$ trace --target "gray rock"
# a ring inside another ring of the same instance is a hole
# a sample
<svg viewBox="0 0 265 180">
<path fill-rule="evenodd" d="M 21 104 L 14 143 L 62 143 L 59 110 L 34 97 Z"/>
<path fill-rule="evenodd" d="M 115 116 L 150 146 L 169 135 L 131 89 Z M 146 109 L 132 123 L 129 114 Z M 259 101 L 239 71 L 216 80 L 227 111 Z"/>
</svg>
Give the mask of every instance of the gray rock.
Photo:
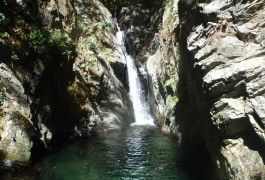
<svg viewBox="0 0 265 180">
<path fill-rule="evenodd" d="M 247 117 L 245 111 L 248 105 L 242 98 L 237 99 L 227 98 L 222 98 L 221 100 L 214 104 L 210 113 L 213 114 L 212 119 L 214 125 L 217 126 L 223 136 L 229 136 L 237 134 L 245 131 L 251 128 Z"/>
<path fill-rule="evenodd" d="M 176 120 L 175 113 L 176 104 L 177 88 L 178 74 L 177 65 L 179 57 L 179 52 L 174 40 L 169 40 L 175 38 L 173 33 L 176 29 L 177 24 L 179 23 L 178 8 L 178 0 L 170 0 L 166 5 L 162 17 L 163 19 L 160 31 L 154 35 L 154 39 L 153 43 L 158 47 L 153 50 L 152 55 L 146 53 L 146 62 L 142 65 L 143 69 L 141 72 L 142 76 L 147 78 L 148 96 L 150 103 L 152 107 L 152 112 L 155 117 L 157 123 L 161 128 L 164 133 L 169 135 L 173 135 L 179 139 L 181 136 Z M 169 79 L 172 83 L 167 86 L 164 86 Z M 195 33 L 192 41 L 196 41 L 196 35 Z"/>
<path fill-rule="evenodd" d="M 256 171 L 260 169 L 260 167 L 263 163 L 257 151 L 252 150 L 246 146 L 245 147 L 244 143 L 243 139 L 240 138 L 236 140 L 225 139 L 225 146 L 221 148 L 221 152 L 222 156 L 226 159 L 223 162 L 219 161 L 220 166 L 225 166 L 225 169 L 227 169 L 229 176 L 227 177 L 227 176 L 223 174 L 219 174 L 222 179 L 227 179 L 223 177 L 226 177 L 229 179 L 248 179 L 252 177 Z"/>
<path fill-rule="evenodd" d="M 223 0 L 216 0 L 214 1 L 213 1 L 207 5 L 205 6 L 204 6 L 203 10 L 205 14 L 218 13 L 218 11 L 219 11 L 224 8 L 230 6 L 232 3 L 232 1 L 228 0 L 229 1 Z"/>
<path fill-rule="evenodd" d="M 181 102 L 189 101 L 182 104 L 191 108 L 185 111 L 187 120 L 191 115 L 193 120 L 189 127 L 195 123 L 203 138 L 207 148 L 211 155 L 220 179 L 256 179 L 253 177 L 260 177 L 264 164 L 264 154 L 257 152 L 264 152 L 264 105 L 265 99 L 264 82 L 265 78 L 264 73 L 265 68 L 264 47 L 263 45 L 265 1 L 249 0 L 251 1 L 227 1 L 215 0 L 207 4 L 199 5 L 200 11 L 200 20 L 198 10 L 192 15 L 185 17 L 179 17 L 182 19 L 188 18 L 182 25 L 181 31 L 183 35 L 187 34 L 187 47 L 188 53 L 184 51 L 180 63 L 180 79 L 185 88 L 188 91 L 181 94 L 186 98 L 180 99 Z M 251 149 L 254 144 L 258 146 L 255 150 Z M 250 132 L 254 135 L 250 137 Z"/>
<path fill-rule="evenodd" d="M 33 131 L 33 124 L 31 120 L 31 112 L 30 107 L 27 100 L 27 96 L 24 94 L 25 90 L 21 82 L 7 65 L 0 63 L 0 87 L 5 87 L 7 92 L 4 92 L 4 103 L 2 107 L 0 105 L 0 124 L 1 128 L 0 135 L 0 153 L 1 151 L 0 160 L 0 165 L 4 166 L 9 168 L 15 166 L 29 166 L 29 163 L 31 155 L 31 149 L 33 145 L 31 138 Z"/>
<path fill-rule="evenodd" d="M 250 100 L 253 106 L 253 107 L 259 118 L 262 122 L 263 123 L 263 127 L 265 127 L 265 96 L 256 96 L 255 98 L 251 98 Z"/>
<path fill-rule="evenodd" d="M 73 39 L 77 39 L 76 45 L 76 55 L 75 59 L 66 59 L 63 52 L 61 57 L 59 52 L 56 61 L 52 55 L 34 53 L 34 48 L 29 49 L 22 47 L 28 57 L 18 62 L 10 62 L 11 51 L 16 49 L 8 47 L 8 43 L 1 42 L 0 50 L 7 53 L 1 53 L 0 64 L 0 90 L 2 94 L 3 86 L 7 89 L 4 93 L 4 102 L 0 106 L 0 166 L 16 167 L 30 165 L 31 159 L 40 155 L 38 151 L 44 151 L 51 148 L 51 140 L 55 137 L 67 139 L 74 136 L 81 137 L 86 137 L 94 134 L 95 130 L 104 131 L 120 128 L 132 122 L 133 115 L 129 114 L 131 106 L 126 87 L 126 72 L 124 55 L 113 33 L 116 26 L 109 11 L 98 1 L 77 1 L 73 3 L 63 0 L 58 3 L 51 1 L 40 1 L 35 12 L 39 12 L 41 17 L 42 23 L 49 32 L 53 32 L 54 28 L 58 32 L 67 33 Z M 91 38 L 95 44 L 93 48 L 89 47 L 86 42 L 87 38 Z M 81 22 L 79 28 L 85 31 L 81 33 L 77 32 L 76 21 Z M 108 27 L 104 28 L 100 31 L 99 23 L 107 23 Z M 25 24 L 31 27 L 36 26 L 36 24 Z M 58 16 L 67 18 L 58 18 Z"/>
</svg>

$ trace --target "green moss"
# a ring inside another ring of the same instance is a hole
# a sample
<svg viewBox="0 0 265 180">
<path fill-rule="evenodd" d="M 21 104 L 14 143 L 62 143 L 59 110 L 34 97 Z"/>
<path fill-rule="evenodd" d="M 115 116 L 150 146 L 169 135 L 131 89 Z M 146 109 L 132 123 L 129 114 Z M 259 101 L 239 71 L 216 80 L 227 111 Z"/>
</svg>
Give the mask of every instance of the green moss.
<svg viewBox="0 0 265 180">
<path fill-rule="evenodd" d="M 1 151 L 0 156 L 0 160 L 12 160 L 13 161 L 18 159 L 18 154 L 14 153 L 9 153 L 5 151 Z"/>
<path fill-rule="evenodd" d="M 22 149 L 24 150 L 22 150 L 19 152 L 11 152 L 1 151 L 0 156 L 0 161 L 7 160 L 16 161 L 20 161 L 24 162 L 23 161 L 27 162 L 29 159 L 30 155 L 29 153 L 31 152 L 26 152 L 26 150 Z"/>
<path fill-rule="evenodd" d="M 93 37 L 88 37 L 86 38 L 85 38 L 84 42 L 87 47 L 91 50 L 94 50 L 96 47 L 95 38 Z"/>
<path fill-rule="evenodd" d="M 106 30 L 107 29 L 111 31 L 112 29 L 112 25 L 111 24 L 106 22 L 107 21 L 101 21 L 99 22 L 98 22 L 95 24 L 97 28 L 101 30 L 102 32 L 102 30 Z"/>
<path fill-rule="evenodd" d="M 172 78 L 171 78 L 167 80 L 166 80 L 164 84 L 164 87 L 172 87 L 173 90 L 175 86 L 176 87 L 177 87 L 178 81 L 176 79 Z M 175 108 L 179 100 L 177 93 L 173 94 L 170 104 L 170 106 L 173 110 Z"/>
<path fill-rule="evenodd" d="M 5 159 L 6 160 L 17 160 L 18 156 L 16 153 L 9 153 L 5 154 L 4 160 Z"/>
<path fill-rule="evenodd" d="M 81 87 L 75 82 L 70 82 L 68 87 L 67 88 L 68 93 L 76 98 L 81 100 L 84 101 L 83 104 L 85 101 L 86 100 L 82 97 L 86 97 L 85 96 L 84 92 L 83 92 Z M 81 104 L 81 101 L 80 102 Z"/>
</svg>

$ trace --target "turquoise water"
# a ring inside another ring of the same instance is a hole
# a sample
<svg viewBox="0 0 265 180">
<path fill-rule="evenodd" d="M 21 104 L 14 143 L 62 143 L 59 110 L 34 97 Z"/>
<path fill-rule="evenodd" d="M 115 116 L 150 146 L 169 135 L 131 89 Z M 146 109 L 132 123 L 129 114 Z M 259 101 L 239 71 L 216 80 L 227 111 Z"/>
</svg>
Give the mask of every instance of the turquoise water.
<svg viewBox="0 0 265 180">
<path fill-rule="evenodd" d="M 12 173 L 6 174 L 2 179 L 7 180 L 15 179 L 18 180 L 92 180 L 119 179 L 123 180 L 146 179 L 177 179 L 184 180 L 189 178 L 182 159 L 182 153 L 179 145 L 169 138 L 162 135 L 159 129 L 153 126 L 133 126 L 126 130 L 100 134 L 97 137 L 72 143 L 63 147 L 55 153 L 43 159 L 29 170 L 19 174 L 13 175 Z"/>
</svg>

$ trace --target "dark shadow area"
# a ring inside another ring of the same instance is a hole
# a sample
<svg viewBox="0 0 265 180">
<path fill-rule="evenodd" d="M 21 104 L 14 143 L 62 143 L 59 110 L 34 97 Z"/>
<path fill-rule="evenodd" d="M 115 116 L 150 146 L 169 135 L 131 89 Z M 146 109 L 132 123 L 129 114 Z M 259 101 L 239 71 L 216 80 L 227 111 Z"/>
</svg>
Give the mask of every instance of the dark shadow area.
<svg viewBox="0 0 265 180">
<path fill-rule="evenodd" d="M 187 38 L 193 27 L 200 24 L 204 21 L 199 9 L 196 6 L 196 1 L 192 0 L 184 1 L 186 0 L 180 0 L 178 5 L 179 9 L 180 26 L 177 27 L 176 39 L 178 40 L 179 44 L 180 59 L 179 62 L 179 80 L 177 89 L 179 101 L 176 108 L 176 117 L 182 137 L 181 144 L 183 149 L 185 162 L 192 180 L 207 180 L 218 179 L 211 155 L 208 150 L 205 143 L 210 141 L 217 146 L 219 141 L 215 136 L 211 126 L 208 120 L 210 119 L 209 114 L 210 107 L 207 103 L 207 98 L 201 88 L 203 72 L 193 67 L 194 60 L 192 55 L 187 49 Z"/>
<path fill-rule="evenodd" d="M 257 135 L 253 129 L 250 130 L 239 135 L 240 136 L 243 138 L 244 142 L 245 145 L 248 146 L 249 149 L 257 151 L 261 157 L 264 163 L 265 161 L 265 144 Z"/>
</svg>

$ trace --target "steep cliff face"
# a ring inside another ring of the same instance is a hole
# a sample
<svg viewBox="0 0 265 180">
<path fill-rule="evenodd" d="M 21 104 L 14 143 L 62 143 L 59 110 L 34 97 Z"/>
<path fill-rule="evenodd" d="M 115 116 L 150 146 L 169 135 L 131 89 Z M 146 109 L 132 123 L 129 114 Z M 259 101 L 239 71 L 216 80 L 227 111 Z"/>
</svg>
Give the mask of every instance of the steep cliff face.
<svg viewBox="0 0 265 180">
<path fill-rule="evenodd" d="M 71 1 L 63 0 L 53 1 L 23 1 L 1 2 L 0 9 L 1 22 L 0 35 L 0 89 L 0 156 L 1 166 L 7 167 L 26 166 L 43 152 L 58 142 L 60 138 L 83 137 L 90 136 L 99 131 L 118 129 L 132 122 L 133 116 L 126 113 L 130 112 L 130 104 L 127 94 L 125 77 L 126 69 L 124 56 L 115 38 L 115 32 L 116 26 L 108 10 L 99 1 Z M 9 11 L 12 6 L 14 12 Z"/>
<path fill-rule="evenodd" d="M 115 37 L 116 25 L 112 18 L 112 16 L 102 4 L 98 2 L 93 3 L 88 2 L 86 3 L 78 4 L 77 16 L 82 18 L 78 20 L 84 24 L 82 31 L 77 44 L 77 57 L 75 62 L 73 65 L 73 79 L 68 87 L 68 91 L 78 106 L 78 114 L 82 114 L 83 123 L 82 127 L 85 127 L 89 129 L 90 126 L 96 126 L 96 131 L 103 131 L 113 129 L 117 129 L 125 125 L 129 125 L 133 120 L 133 114 L 127 113 L 132 111 L 126 87 L 126 73 L 127 73 L 124 55 Z M 85 15 L 89 17 L 81 17 Z"/>
<path fill-rule="evenodd" d="M 181 137 L 180 132 L 176 123 L 175 114 L 175 110 L 178 100 L 177 94 L 178 72 L 178 64 L 179 58 L 178 43 L 175 38 L 176 34 L 176 30 L 179 23 L 178 12 L 178 1 L 174 0 L 164 1 L 164 6 L 160 8 L 163 10 L 163 15 L 160 17 L 162 20 L 159 25 L 159 29 L 155 33 L 150 44 L 149 48 L 149 52 L 145 54 L 143 62 L 143 68 L 142 72 L 145 72 L 146 76 L 144 76 L 147 80 L 149 97 L 155 116 L 156 122 L 161 128 L 164 133 L 169 134 L 174 134 L 179 140 Z"/>
<path fill-rule="evenodd" d="M 177 85 L 178 79 L 177 64 L 179 57 L 178 48 L 178 44 L 175 37 L 176 35 L 176 29 L 179 23 L 178 16 L 178 1 L 174 0 L 170 0 L 168 1 L 151 1 L 147 3 L 146 1 L 129 1 L 121 8 L 119 22 L 126 33 L 128 49 L 135 58 L 138 66 L 141 79 L 146 91 L 146 96 L 151 106 L 151 113 L 155 118 L 155 123 L 159 125 L 164 133 L 169 134 L 174 134 L 177 138 L 181 138 L 179 132 L 175 119 L 175 109 L 177 101 Z"/>
<path fill-rule="evenodd" d="M 264 141 L 264 106 L 265 102 L 264 85 L 264 70 L 265 66 L 264 51 L 264 1 L 213 1 L 208 4 L 187 3 L 181 0 L 179 4 L 179 9 L 182 9 L 180 16 L 180 49 L 181 53 L 180 64 L 180 82 L 187 91 L 182 91 L 182 97 L 186 97 L 187 102 L 179 100 L 188 107 L 184 112 L 191 112 L 192 121 L 190 121 L 190 125 L 196 127 L 202 137 L 211 156 L 218 175 L 220 179 L 254 179 L 261 176 L 264 165 L 264 154 L 265 150 Z M 195 138 L 190 135 L 188 139 Z"/>
<path fill-rule="evenodd" d="M 127 36 L 128 50 L 136 59 L 143 84 L 156 122 L 166 134 L 172 134 L 181 141 L 190 156 L 202 156 L 199 162 L 206 161 L 209 154 L 214 167 L 220 179 L 255 179 L 264 177 L 265 139 L 265 96 L 264 81 L 265 13 L 264 0 L 236 1 L 224 1 L 216 0 L 209 3 L 198 3 L 207 1 L 183 0 L 150 1 L 136 0 L 120 4 L 113 11 Z M 57 0 L 45 1 L 0 1 L 0 155 L 0 164 L 5 167 L 26 166 L 42 152 L 49 148 L 61 138 L 83 137 L 90 136 L 96 132 L 117 129 L 127 125 L 132 121 L 131 108 L 127 93 L 125 58 L 115 38 L 116 25 L 107 9 L 98 0 L 88 1 Z M 14 11 L 8 11 L 12 7 Z"/>
<path fill-rule="evenodd" d="M 140 52 L 134 51 L 142 79 L 147 88 L 147 95 L 153 108 L 152 112 L 155 116 L 156 122 L 166 134 L 174 134 L 182 142 L 183 146 L 191 156 L 201 156 L 200 161 L 208 161 L 208 152 L 212 163 L 220 179 L 249 179 L 263 176 L 264 158 L 264 81 L 263 71 L 264 67 L 264 8 L 263 1 L 214 1 L 206 3 L 202 3 L 195 1 L 164 1 L 163 5 L 156 9 L 157 14 L 150 14 L 149 22 L 151 33 L 145 35 L 147 44 L 141 43 Z M 144 29 L 133 21 L 134 17 L 125 14 L 125 19 L 131 20 L 132 24 L 127 27 L 130 38 L 131 46 L 137 49 L 137 43 L 142 41 L 141 34 L 138 35 L 138 40 L 131 35 L 137 35 L 136 29 Z M 154 24 L 152 20 L 159 19 L 163 20 Z"/>
</svg>

